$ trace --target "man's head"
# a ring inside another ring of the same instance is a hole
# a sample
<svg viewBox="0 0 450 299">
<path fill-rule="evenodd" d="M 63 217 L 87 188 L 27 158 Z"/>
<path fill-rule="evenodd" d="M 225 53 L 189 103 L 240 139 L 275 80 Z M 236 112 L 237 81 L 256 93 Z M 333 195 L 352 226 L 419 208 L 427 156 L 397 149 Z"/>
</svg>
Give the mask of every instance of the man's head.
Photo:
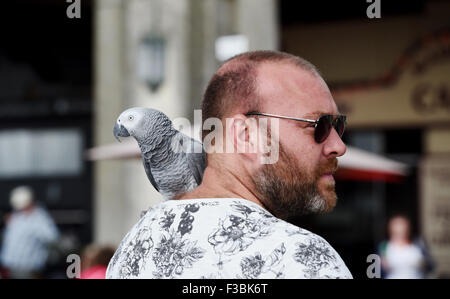
<svg viewBox="0 0 450 299">
<path fill-rule="evenodd" d="M 315 119 L 324 114 L 338 115 L 337 107 L 326 84 L 315 67 L 303 59 L 284 53 L 269 51 L 259 51 L 242 54 L 229 60 L 214 75 L 205 93 L 203 104 L 203 118 L 216 117 L 222 120 L 228 118 L 232 120 L 225 130 L 224 138 L 229 139 L 236 145 L 239 141 L 245 143 L 248 149 L 260 148 L 258 136 L 259 130 L 247 125 L 246 121 L 250 116 L 244 115 L 249 112 L 260 112 L 299 118 Z M 330 211 L 336 205 L 336 194 L 334 190 L 334 180 L 331 174 L 335 172 L 337 167 L 336 157 L 345 154 L 345 146 L 336 131 L 332 129 L 329 136 L 321 144 L 314 141 L 314 124 L 292 120 L 279 119 L 278 130 L 269 130 L 271 135 L 276 135 L 275 140 L 279 141 L 279 160 L 273 164 L 260 164 L 261 151 L 255 154 L 250 152 L 226 155 L 210 154 L 207 159 L 216 165 L 230 168 L 250 181 L 252 191 L 266 208 L 278 217 L 283 218 L 314 212 L 321 213 Z M 259 120 L 265 116 L 257 116 Z"/>
<path fill-rule="evenodd" d="M 392 217 L 391 217 L 388 223 L 388 229 L 389 235 L 391 240 L 402 241 L 406 241 L 410 240 L 411 232 L 410 223 L 409 218 L 403 215 L 397 215 Z"/>
<path fill-rule="evenodd" d="M 203 98 L 202 109 L 202 119 L 216 118 L 223 119 L 237 113 L 252 111 L 259 111 L 262 100 L 258 88 L 258 69 L 261 65 L 269 63 L 278 64 L 278 63 L 294 65 L 303 70 L 316 74 L 320 77 L 318 70 L 309 62 L 299 57 L 287 53 L 272 51 L 255 51 L 238 55 L 226 61 L 216 72 L 211 79 L 207 87 Z M 209 133 L 205 129 L 203 132 L 203 138 Z"/>
<path fill-rule="evenodd" d="M 31 188 L 27 186 L 20 186 L 13 189 L 10 194 L 10 204 L 15 211 L 19 211 L 25 209 L 31 205 L 32 205 L 34 200 L 33 197 L 34 197 L 33 192 Z"/>
</svg>

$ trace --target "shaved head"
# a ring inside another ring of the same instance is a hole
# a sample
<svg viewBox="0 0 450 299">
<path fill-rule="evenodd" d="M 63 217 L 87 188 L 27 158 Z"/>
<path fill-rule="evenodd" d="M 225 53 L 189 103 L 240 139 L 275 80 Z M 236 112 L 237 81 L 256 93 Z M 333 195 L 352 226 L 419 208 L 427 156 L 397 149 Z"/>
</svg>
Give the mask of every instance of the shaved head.
<svg viewBox="0 0 450 299">
<path fill-rule="evenodd" d="M 286 53 L 274 51 L 255 51 L 238 55 L 226 61 L 214 74 L 207 87 L 203 98 L 202 109 L 202 119 L 215 118 L 223 119 L 228 116 L 237 113 L 245 114 L 251 111 L 258 111 L 261 106 L 261 96 L 258 92 L 257 84 L 258 78 L 258 68 L 261 64 L 268 63 L 285 63 L 294 65 L 316 76 L 321 77 L 316 67 L 309 62 L 299 57 Z M 203 130 L 203 138 L 211 131 Z"/>
</svg>

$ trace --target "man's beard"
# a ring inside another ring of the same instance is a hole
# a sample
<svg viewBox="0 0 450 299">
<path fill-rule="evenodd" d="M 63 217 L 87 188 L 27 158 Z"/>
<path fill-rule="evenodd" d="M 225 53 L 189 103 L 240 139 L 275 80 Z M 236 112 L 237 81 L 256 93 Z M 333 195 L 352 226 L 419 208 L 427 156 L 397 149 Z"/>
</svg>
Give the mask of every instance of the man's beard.
<svg viewBox="0 0 450 299">
<path fill-rule="evenodd" d="M 337 168 L 337 159 L 333 158 L 329 160 L 324 164 L 320 165 L 310 172 L 306 169 L 299 166 L 298 161 L 294 156 L 284 150 L 280 142 L 279 149 L 279 159 L 277 163 L 263 165 L 260 171 L 252 177 L 258 197 L 267 210 L 277 217 L 283 219 L 314 213 L 318 214 L 330 212 L 336 204 L 337 198 L 334 184 L 325 182 L 322 186 L 319 187 L 319 180 L 321 176 L 327 173 L 334 173 Z"/>
</svg>

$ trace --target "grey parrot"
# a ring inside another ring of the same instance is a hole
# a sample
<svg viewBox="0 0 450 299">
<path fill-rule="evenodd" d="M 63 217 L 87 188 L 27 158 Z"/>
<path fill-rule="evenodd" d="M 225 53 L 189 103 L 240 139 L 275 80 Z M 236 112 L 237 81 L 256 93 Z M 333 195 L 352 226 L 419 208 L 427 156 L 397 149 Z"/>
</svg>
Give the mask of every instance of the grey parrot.
<svg viewBox="0 0 450 299">
<path fill-rule="evenodd" d="M 120 114 L 114 126 L 113 132 L 116 139 L 120 142 L 119 137 L 126 137 L 131 136 L 135 138 L 140 148 L 141 152 L 143 165 L 148 178 L 155 189 L 162 194 L 165 200 L 171 199 L 178 195 L 189 191 L 197 187 L 201 183 L 206 165 L 206 155 L 202 143 L 180 132 L 174 128 L 170 119 L 162 112 L 154 109 L 139 107 L 135 107 L 126 110 Z"/>
</svg>

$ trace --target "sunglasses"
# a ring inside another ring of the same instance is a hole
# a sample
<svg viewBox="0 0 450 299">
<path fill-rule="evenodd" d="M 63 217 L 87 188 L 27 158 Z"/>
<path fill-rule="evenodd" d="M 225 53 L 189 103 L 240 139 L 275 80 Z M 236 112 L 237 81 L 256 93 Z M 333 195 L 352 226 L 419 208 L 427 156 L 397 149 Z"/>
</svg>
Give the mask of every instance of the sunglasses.
<svg viewBox="0 0 450 299">
<path fill-rule="evenodd" d="M 257 115 L 287 119 L 311 123 L 315 123 L 314 140 L 319 144 L 326 140 L 330 133 L 333 127 L 341 138 L 345 130 L 346 124 L 346 115 L 322 115 L 316 120 L 307 119 L 290 117 L 271 114 L 265 113 L 254 112 L 250 112 L 245 114 L 246 116 L 253 115 Z"/>
</svg>

